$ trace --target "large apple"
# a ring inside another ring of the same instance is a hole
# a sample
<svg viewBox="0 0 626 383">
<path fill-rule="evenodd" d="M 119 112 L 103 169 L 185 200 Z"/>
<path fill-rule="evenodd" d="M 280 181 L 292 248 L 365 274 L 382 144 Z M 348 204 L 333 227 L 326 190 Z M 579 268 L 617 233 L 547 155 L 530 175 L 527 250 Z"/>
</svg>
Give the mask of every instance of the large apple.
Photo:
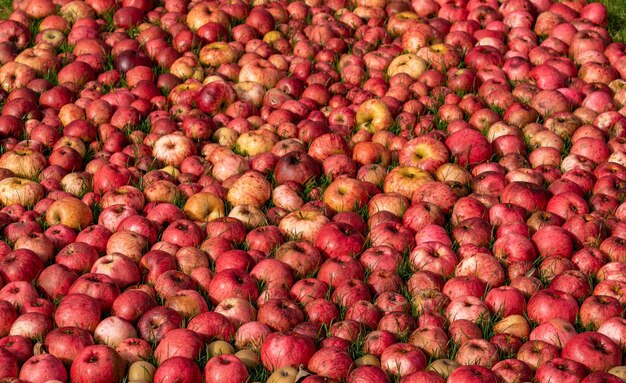
<svg viewBox="0 0 626 383">
<path fill-rule="evenodd" d="M 124 376 L 126 366 L 125 362 L 114 349 L 103 345 L 86 346 L 76 357 L 73 362 L 70 371 L 70 377 L 73 382 L 82 383 L 92 382 L 112 383 L 121 381 Z"/>
<path fill-rule="evenodd" d="M 584 365 L 593 371 L 607 371 L 621 364 L 621 351 L 618 345 L 605 335 L 595 332 L 586 332 L 574 336 L 564 347 L 562 353 L 562 357 L 576 361 Z"/>
<path fill-rule="evenodd" d="M 284 367 L 296 367 L 302 364 L 307 365 L 315 353 L 316 349 L 313 339 L 295 334 L 289 334 L 273 333 L 266 336 L 260 350 L 261 360 L 264 367 L 271 372 Z M 291 353 L 286 351 L 291 349 Z"/>
</svg>

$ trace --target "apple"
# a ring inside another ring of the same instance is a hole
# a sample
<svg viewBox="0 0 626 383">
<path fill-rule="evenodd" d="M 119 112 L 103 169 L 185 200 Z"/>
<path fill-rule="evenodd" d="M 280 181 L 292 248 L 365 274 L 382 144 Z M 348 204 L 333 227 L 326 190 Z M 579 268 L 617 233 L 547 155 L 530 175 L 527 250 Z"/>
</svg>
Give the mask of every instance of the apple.
<svg viewBox="0 0 626 383">
<path fill-rule="evenodd" d="M 499 361 L 498 351 L 494 345 L 483 339 L 469 339 L 462 343 L 457 352 L 455 360 L 462 365 L 478 365 L 490 368 Z"/>
<path fill-rule="evenodd" d="M 520 347 L 517 354 L 517 358 L 528 365 L 531 370 L 535 371 L 542 365 L 559 356 L 559 350 L 554 346 L 548 343 L 538 340 L 533 340 L 525 343 Z"/>
<path fill-rule="evenodd" d="M 455 157 L 461 166 L 468 165 L 475 165 L 481 162 L 487 161 L 492 156 L 492 150 L 491 146 L 485 137 L 476 130 L 467 128 L 455 132 L 448 137 L 445 141 L 446 146 L 450 150 L 451 156 Z"/>
<path fill-rule="evenodd" d="M 204 381 L 207 382 L 217 381 L 230 382 L 238 382 L 245 381 L 249 378 L 249 374 L 244 363 L 239 358 L 234 355 L 219 355 L 210 359 L 205 366 L 204 371 Z"/>
<path fill-rule="evenodd" d="M 124 360 L 128 363 L 132 363 L 143 360 L 147 359 L 149 354 L 152 353 L 152 348 L 148 342 L 142 339 L 138 338 L 128 338 L 124 340 L 117 346 L 116 350 Z"/>
<path fill-rule="evenodd" d="M 434 138 L 426 136 L 422 136 L 409 141 L 399 154 L 399 162 L 401 166 L 413 166 L 432 173 L 436 171 L 439 167 L 443 165 L 448 161 L 449 153 L 445 145 L 440 141 Z"/>
<path fill-rule="evenodd" d="M 144 313 L 139 319 L 137 323 L 137 328 L 142 339 L 146 341 L 159 341 L 169 332 L 176 328 L 180 328 L 183 320 L 182 316 L 172 309 L 162 306 L 157 306 Z"/>
<path fill-rule="evenodd" d="M 532 372 L 528 366 L 523 362 L 516 359 L 507 359 L 497 363 L 493 366 L 492 370 L 503 382 L 510 383 L 517 381 L 530 381 L 533 376 Z"/>
<path fill-rule="evenodd" d="M 61 361 L 53 355 L 49 354 L 40 354 L 33 356 L 24 363 L 20 371 L 19 378 L 25 380 L 36 382 L 53 381 L 53 380 L 66 381 L 67 379 L 67 372 L 65 367 Z"/>
<path fill-rule="evenodd" d="M 580 307 L 580 313 L 579 313 L 582 324 L 587 327 L 597 329 L 606 321 L 612 318 L 617 317 L 621 314 L 621 304 L 615 297 L 592 295 L 584 300 Z"/>
<path fill-rule="evenodd" d="M 102 304 L 96 298 L 80 293 L 70 293 L 63 298 L 57 307 L 54 316 L 54 321 L 57 327 L 61 327 L 74 326 L 91 332 L 94 331 L 100 321 Z"/>
<path fill-rule="evenodd" d="M 307 365 L 308 369 L 314 373 L 327 378 L 338 380 L 343 380 L 347 378 L 348 374 L 353 367 L 353 362 L 351 357 L 347 351 L 334 347 L 322 347 L 312 356 Z"/>
<path fill-rule="evenodd" d="M 529 319 L 537 322 L 541 324 L 555 318 L 562 319 L 572 324 L 578 314 L 578 305 L 572 296 L 559 290 L 550 289 L 546 289 L 540 291 L 531 297 L 527 306 Z M 555 307 L 560 307 L 555 312 Z"/>
<path fill-rule="evenodd" d="M 81 350 L 72 363 L 70 370 L 70 377 L 73 382 L 116 382 L 122 379 L 125 373 L 126 363 L 115 350 L 107 346 L 101 345 L 93 345 L 85 347 Z"/>
<path fill-rule="evenodd" d="M 575 336 L 567 343 L 563 349 L 562 356 L 569 359 L 576 361 L 584 365 L 592 371 L 606 371 L 620 364 L 621 358 L 621 352 L 618 345 L 613 342 L 610 338 L 602 334 L 595 332 L 585 332 Z"/>
<path fill-rule="evenodd" d="M 305 277 L 314 273 L 319 267 L 323 260 L 322 256 L 319 250 L 306 241 L 289 241 L 279 246 L 276 250 L 275 255 L 276 259 L 288 265 L 295 273 L 299 277 Z M 356 239 L 355 245 L 358 245 L 363 236 L 359 236 L 357 232 L 348 237 Z M 343 239 L 345 234 L 341 233 L 337 233 L 340 237 L 336 240 Z M 351 230 L 349 227 L 343 229 L 349 233 Z M 341 226 L 338 222 L 335 226 Z M 316 238 L 316 242 L 319 236 L 319 232 Z M 301 279 L 304 284 L 305 279 Z M 332 223 L 327 224 L 332 226 Z"/>
<path fill-rule="evenodd" d="M 348 376 L 347 383 L 362 383 L 366 382 L 379 383 L 386 383 L 390 382 L 390 379 L 386 373 L 379 367 L 371 365 L 364 365 L 358 367 L 351 371 L 351 372 Z"/>
<path fill-rule="evenodd" d="M 425 369 L 426 365 L 426 357 L 422 351 L 416 347 L 410 344 L 396 343 L 383 351 L 380 361 L 381 363 L 381 367 L 390 375 L 403 377 L 411 374 L 411 373 Z"/>
<path fill-rule="evenodd" d="M 564 321 L 564 320 L 555 318 L 536 327 L 530 334 L 530 340 L 540 340 L 551 344 L 560 349 L 562 349 L 576 333 L 576 331 L 571 323 Z"/>
<path fill-rule="evenodd" d="M 19 363 L 16 356 L 10 351 L 3 347 L 0 350 L 0 361 L 3 363 L 0 363 L 0 378 L 14 378 L 18 376 L 18 372 L 20 368 L 20 364 Z"/>
<path fill-rule="evenodd" d="M 98 343 L 107 345 L 115 349 L 123 340 L 137 337 L 137 333 L 133 325 L 121 318 L 113 316 L 111 316 L 102 320 L 94 330 L 94 338 Z"/>
<path fill-rule="evenodd" d="M 197 357 L 201 351 L 203 343 L 198 334 L 188 329 L 177 328 L 179 329 L 173 329 L 165 334 L 154 351 L 155 358 L 159 364 L 170 358 L 177 356 L 182 356 L 191 359 Z"/>
<path fill-rule="evenodd" d="M 9 177 L 0 181 L 0 201 L 5 207 L 14 204 L 19 204 L 23 206 L 35 206 L 36 203 L 44 197 L 44 191 L 40 184 L 26 179 L 15 177 Z"/>
<path fill-rule="evenodd" d="M 150 363 L 143 361 L 139 361 L 131 364 L 129 368 L 128 374 L 129 380 L 152 380 L 156 370 L 156 367 Z"/>
<path fill-rule="evenodd" d="M 46 167 L 47 163 L 46 159 L 41 152 L 30 149 L 25 149 L 23 150 L 17 150 L 4 153 L 0 158 L 0 167 L 12 171 L 15 176 L 30 179 L 37 177 L 42 170 Z"/>
<path fill-rule="evenodd" d="M 47 334 L 44 341 L 44 344 L 48 352 L 58 358 L 63 363 L 70 366 L 71 364 L 78 354 L 83 348 L 94 344 L 94 339 L 88 331 L 75 327 L 61 327 L 54 330 Z"/>
<path fill-rule="evenodd" d="M 277 333 L 272 333 L 265 337 L 265 339 L 260 349 L 261 361 L 264 367 L 271 372 L 284 367 L 294 367 L 303 364 L 308 364 L 314 354 L 316 349 L 313 340 L 299 335 L 293 335 Z M 285 346 L 290 346 L 287 348 L 295 351 L 287 354 Z"/>
<path fill-rule="evenodd" d="M 258 290 L 256 284 L 250 275 L 242 270 L 236 269 L 227 269 L 216 273 L 210 283 L 209 289 L 211 301 L 216 304 L 228 298 L 240 298 L 257 300 L 258 296 Z"/>
<path fill-rule="evenodd" d="M 455 369 L 448 377 L 447 382 L 449 383 L 472 382 L 477 382 L 485 383 L 498 382 L 498 376 L 492 371 L 485 367 L 476 365 L 470 366 L 461 366 Z"/>
<path fill-rule="evenodd" d="M 194 360 L 179 356 L 175 356 L 168 359 L 161 364 L 158 367 L 154 374 L 154 381 L 161 382 L 202 383 L 202 373 L 200 369 L 197 365 Z"/>
<path fill-rule="evenodd" d="M 358 130 L 359 129 L 365 130 L 371 133 L 383 130 L 388 130 L 391 126 L 393 122 L 393 117 L 391 112 L 387 106 L 382 100 L 372 99 L 360 104 L 355 117 Z"/>
<path fill-rule="evenodd" d="M 581 381 L 588 373 L 588 369 L 582 364 L 575 361 L 563 358 L 555 358 L 541 365 L 536 371 L 535 378 L 538 382 L 548 382 L 557 380 L 565 382 L 570 381 Z"/>
<path fill-rule="evenodd" d="M 12 304 L 7 301 L 3 300 L 4 301 L 0 301 L 0 311 L 2 314 L 0 317 L 2 320 L 2 325 L 0 328 L 0 333 L 3 337 L 8 335 L 12 324 L 14 323 L 18 316 L 18 312 L 16 308 Z"/>
<path fill-rule="evenodd" d="M 279 228 L 283 234 L 289 237 L 300 240 L 307 240 L 313 242 L 318 233 L 324 225 L 330 222 L 330 221 L 322 212 L 314 210 L 307 210 L 301 209 L 290 213 L 281 219 L 278 225 Z"/>
</svg>

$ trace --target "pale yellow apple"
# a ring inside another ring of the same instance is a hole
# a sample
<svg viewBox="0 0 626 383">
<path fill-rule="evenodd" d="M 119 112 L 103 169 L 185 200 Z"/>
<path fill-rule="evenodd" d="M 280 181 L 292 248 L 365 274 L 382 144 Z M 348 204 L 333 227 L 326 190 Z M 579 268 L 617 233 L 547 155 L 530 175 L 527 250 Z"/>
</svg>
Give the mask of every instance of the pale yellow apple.
<svg viewBox="0 0 626 383">
<path fill-rule="evenodd" d="M 263 104 L 263 98 L 265 94 L 265 89 L 262 85 L 255 82 L 248 81 L 246 82 L 239 82 L 233 86 L 235 90 L 239 99 L 243 101 L 247 101 L 251 102 L 255 106 L 260 108 Z"/>
<path fill-rule="evenodd" d="M 319 211 L 313 210 L 298 210 L 293 212 L 292 212 L 282 218 L 279 224 L 279 229 L 286 235 L 292 238 L 307 240 L 312 242 L 323 225 L 331 221 L 326 216 Z"/>
<path fill-rule="evenodd" d="M 190 220 L 195 221 L 210 221 L 225 216 L 225 206 L 223 201 L 215 194 L 208 192 L 201 192 L 193 195 L 188 198 L 183 208 L 183 210 Z"/>
<path fill-rule="evenodd" d="M 39 174 L 47 165 L 46 157 L 40 152 L 30 149 L 21 149 L 5 152 L 0 158 L 0 168 L 11 170 L 15 176 L 35 180 Z"/>
<path fill-rule="evenodd" d="M 379 358 L 371 354 L 367 354 L 355 360 L 355 366 L 359 367 L 360 366 L 369 365 L 376 366 L 380 367 L 380 362 Z"/>
<path fill-rule="evenodd" d="M 395 75 L 400 73 L 404 73 L 408 75 L 415 80 L 423 73 L 428 69 L 428 63 L 423 59 L 412 53 L 408 53 L 401 55 L 397 56 L 390 64 L 387 69 L 387 73 L 389 77 L 393 77 Z"/>
<path fill-rule="evenodd" d="M 212 357 L 220 355 L 229 354 L 234 354 L 235 350 L 233 346 L 229 343 L 225 341 L 221 340 L 217 340 L 208 344 L 207 349 L 208 354 Z"/>
<path fill-rule="evenodd" d="M 8 206 L 14 204 L 19 204 L 28 207 L 33 207 L 40 200 L 44 197 L 44 191 L 40 184 L 23 178 L 15 177 L 9 177 L 0 181 L 0 202 L 4 206 Z"/>
<path fill-rule="evenodd" d="M 384 130 L 388 130 L 392 125 L 394 121 L 392 113 L 384 102 L 379 99 L 369 99 L 361 104 L 357 110 L 355 119 L 356 119 L 357 128 L 361 130 L 365 130 L 371 133 L 375 133 Z"/>
<path fill-rule="evenodd" d="M 399 166 L 394 168 L 390 171 L 385 179 L 383 187 L 385 193 L 389 193 L 394 192 L 402 195 L 409 199 L 412 199 L 413 194 L 419 187 L 425 183 L 433 180 L 431 175 L 428 172 L 416 167 L 408 166 Z"/>
<path fill-rule="evenodd" d="M 46 212 L 46 221 L 48 225 L 62 224 L 71 228 L 80 231 L 93 223 L 93 214 L 90 208 L 85 203 L 78 199 L 73 197 L 66 197 L 52 203 L 48 208 Z"/>
<path fill-rule="evenodd" d="M 253 351 L 249 349 L 245 349 L 237 352 L 235 354 L 246 366 L 249 369 L 253 369 L 257 366 L 259 365 L 260 361 L 259 356 Z"/>
<path fill-rule="evenodd" d="M 295 383 L 298 372 L 297 368 L 291 367 L 283 367 L 273 372 L 268 379 L 266 383 Z"/>
<path fill-rule="evenodd" d="M 237 138 L 234 151 L 246 156 L 251 157 L 261 153 L 270 152 L 275 145 L 279 142 L 279 137 L 274 133 L 260 128 L 259 130 L 244 132 Z"/>
<path fill-rule="evenodd" d="M 460 367 L 460 364 L 452 360 L 446 359 L 438 359 L 431 363 L 427 369 L 435 372 L 444 377 L 444 379 L 448 377 L 456 368 Z"/>
<path fill-rule="evenodd" d="M 227 200 L 232 206 L 245 205 L 253 206 L 260 209 L 266 202 L 270 200 L 272 190 L 271 185 L 264 175 L 256 171 L 247 171 L 237 179 L 228 191 L 227 196 Z"/>
<path fill-rule="evenodd" d="M 516 336 L 523 339 L 528 337 L 531 331 L 530 326 L 527 320 L 523 316 L 519 315 L 511 315 L 502 319 L 495 324 L 493 328 L 494 332 L 498 334 L 508 334 Z"/>
<path fill-rule="evenodd" d="M 608 373 L 613 375 L 619 378 L 623 381 L 626 382 L 626 366 L 618 366 L 609 370 Z"/>
</svg>

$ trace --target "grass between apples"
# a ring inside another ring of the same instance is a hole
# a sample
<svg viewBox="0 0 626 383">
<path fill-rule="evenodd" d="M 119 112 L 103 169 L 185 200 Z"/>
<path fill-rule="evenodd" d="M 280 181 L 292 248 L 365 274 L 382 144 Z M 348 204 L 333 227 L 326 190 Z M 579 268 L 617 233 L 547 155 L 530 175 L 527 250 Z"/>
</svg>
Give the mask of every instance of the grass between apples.
<svg viewBox="0 0 626 383">
<path fill-rule="evenodd" d="M 603 4 L 607 7 L 609 13 L 608 30 L 615 41 L 626 42 L 626 0 L 600 0 L 599 2 Z"/>
<path fill-rule="evenodd" d="M 9 14 L 11 13 L 12 7 L 12 0 L 0 0 L 0 20 L 2 20 L 8 18 Z"/>
</svg>

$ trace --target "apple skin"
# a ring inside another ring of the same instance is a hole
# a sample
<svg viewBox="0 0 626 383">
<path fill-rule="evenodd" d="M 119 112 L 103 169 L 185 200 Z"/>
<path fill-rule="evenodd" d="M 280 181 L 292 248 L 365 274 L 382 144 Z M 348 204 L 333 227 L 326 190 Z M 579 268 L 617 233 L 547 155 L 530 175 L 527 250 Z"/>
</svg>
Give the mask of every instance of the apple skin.
<svg viewBox="0 0 626 383">
<path fill-rule="evenodd" d="M 522 345 L 518 351 L 517 358 L 528 365 L 534 372 L 543 364 L 555 358 L 559 357 L 559 350 L 554 346 L 548 343 L 538 340 L 533 341 L 529 341 Z"/>
<path fill-rule="evenodd" d="M 41 259 L 33 251 L 24 248 L 13 251 L 3 257 L 0 261 L 1 268 L 0 275 L 5 281 L 10 282 L 22 280 L 33 280 L 44 269 L 44 265 Z M 29 238 L 26 235 L 20 238 Z"/>
<path fill-rule="evenodd" d="M 349 383 L 363 383 L 367 382 L 376 383 L 387 383 L 391 381 L 387 374 L 379 367 L 371 365 L 364 365 L 354 369 L 349 375 L 347 381 Z"/>
<path fill-rule="evenodd" d="M 159 366 L 154 375 L 154 380 L 158 382 L 169 383 L 179 382 L 182 383 L 202 383 L 202 372 L 195 362 L 191 359 L 180 356 L 175 356 L 165 361 Z"/>
<path fill-rule="evenodd" d="M 529 319 L 537 322 L 540 324 L 544 323 L 554 318 L 559 318 L 567 321 L 573 324 L 579 311 L 578 305 L 574 298 L 570 295 L 561 291 L 552 289 L 545 289 L 532 296 L 527 305 Z"/>
<path fill-rule="evenodd" d="M 530 381 L 533 377 L 533 373 L 527 365 L 523 362 L 516 359 L 507 359 L 497 363 L 497 364 L 493 366 L 492 370 L 500 379 L 502 381 L 506 383 L 512 383 L 518 381 Z"/>
<path fill-rule="evenodd" d="M 74 326 L 93 332 L 100 321 L 101 313 L 101 303 L 96 299 L 84 294 L 70 293 L 61 300 L 54 315 L 55 324 L 59 327 Z"/>
<path fill-rule="evenodd" d="M 456 157 L 459 165 L 463 166 L 468 165 L 472 166 L 488 160 L 492 154 L 492 150 L 491 145 L 484 136 L 474 129 L 465 128 L 455 132 L 449 136 L 445 141 L 446 147 L 450 150 L 451 156 Z"/>
<path fill-rule="evenodd" d="M 235 328 L 232 322 L 222 314 L 215 312 L 204 312 L 191 319 L 188 323 L 187 328 L 197 333 L 200 337 L 206 341 L 212 339 L 227 340 L 231 338 L 235 335 Z"/>
<path fill-rule="evenodd" d="M 18 376 L 18 372 L 20 367 L 17 357 L 9 350 L 1 346 L 0 351 L 0 378 L 13 378 Z"/>
<path fill-rule="evenodd" d="M 526 310 L 526 302 L 524 296 L 518 289 L 507 286 L 501 286 L 490 290 L 485 298 L 485 302 L 493 312 L 501 312 L 502 317 L 507 317 L 511 315 L 523 315 Z"/>
<path fill-rule="evenodd" d="M 585 326 L 590 328 L 597 329 L 608 320 L 620 316 L 622 309 L 621 305 L 618 299 L 608 296 L 603 296 L 593 295 L 586 298 L 580 307 L 580 313 L 581 323 Z"/>
<path fill-rule="evenodd" d="M 34 352 L 33 347 L 32 340 L 26 337 L 19 335 L 11 335 L 13 336 L 8 336 L 0 340 L 0 347 L 4 350 L 8 351 L 11 355 L 17 359 L 17 361 L 20 365 L 33 356 Z M 17 374 L 10 376 L 16 376 Z M 11 366 L 11 363 L 8 364 Z"/>
<path fill-rule="evenodd" d="M 65 367 L 61 361 L 54 356 L 49 354 L 41 354 L 39 355 L 35 355 L 25 362 L 20 371 L 19 379 L 35 382 L 42 382 L 54 380 L 67 381 L 67 372 Z"/>
<path fill-rule="evenodd" d="M 104 165 L 95 173 L 92 181 L 93 185 L 93 191 L 97 193 L 104 193 L 108 191 L 117 189 L 118 188 L 129 184 L 133 178 L 131 172 L 124 168 L 114 165 Z"/>
<path fill-rule="evenodd" d="M 118 382 L 123 378 L 125 371 L 126 363 L 115 350 L 107 346 L 100 345 L 86 346 L 75 358 L 70 369 L 70 376 L 72 381 L 79 383 L 96 382 L 109 383 Z"/>
<path fill-rule="evenodd" d="M 190 359 L 196 357 L 201 351 L 203 342 L 199 336 L 194 332 L 188 329 L 184 329 L 174 329 L 165 334 L 154 351 L 155 358 L 159 364 L 170 358 L 177 356 L 182 356 Z"/>
<path fill-rule="evenodd" d="M 88 331 L 75 327 L 61 327 L 54 330 L 47 334 L 44 343 L 49 353 L 57 357 L 63 363 L 70 366 L 71 364 L 78 354 L 83 348 L 94 344 L 94 339 Z"/>
<path fill-rule="evenodd" d="M 482 366 L 476 366 L 461 366 L 457 368 L 448 376 L 447 383 L 497 383 L 498 379 L 497 375 L 487 368 Z"/>
<path fill-rule="evenodd" d="M 255 300 L 258 298 L 258 290 L 256 284 L 250 275 L 241 270 L 235 269 L 227 269 L 221 271 L 214 276 L 209 287 L 211 301 L 216 304 L 228 298 L 238 297 Z"/>
<path fill-rule="evenodd" d="M 292 151 L 280 157 L 274 168 L 274 174 L 277 184 L 282 184 L 288 181 L 293 181 L 298 183 L 301 185 L 305 185 L 310 180 L 320 176 L 321 174 L 321 170 L 317 162 L 311 156 L 306 153 L 297 151 Z"/>
<path fill-rule="evenodd" d="M 597 332 L 586 332 L 575 335 L 565 346 L 562 352 L 562 357 L 576 361 L 584 365 L 592 371 L 607 371 L 616 366 L 621 365 L 621 351 L 618 345 L 613 342 L 610 338 Z"/>
<path fill-rule="evenodd" d="M 219 355 L 210 359 L 205 366 L 204 371 L 204 382 L 207 383 L 217 381 L 228 383 L 229 382 L 235 383 L 245 381 L 249 378 L 249 374 L 243 362 L 236 355 Z"/>
<path fill-rule="evenodd" d="M 576 335 L 576 331 L 572 324 L 561 319 L 555 318 L 536 327 L 530 334 L 530 340 L 540 340 L 551 344 L 560 349 L 570 341 L 572 337 Z"/>
<path fill-rule="evenodd" d="M 12 324 L 13 324 L 18 317 L 18 313 L 17 308 L 7 301 L 3 300 L 0 303 L 0 313 L 1 313 L 0 317 L 1 321 L 0 328 L 0 336 L 4 337 L 8 335 Z"/>
<path fill-rule="evenodd" d="M 349 355 L 347 351 L 336 347 L 327 346 L 321 348 L 313 355 L 308 364 L 308 369 L 315 373 L 328 378 L 338 380 L 343 380 L 347 378 L 349 372 L 353 366 L 352 358 Z"/>
<path fill-rule="evenodd" d="M 587 376 L 580 382 L 583 383 L 620 383 L 622 379 L 608 372 L 593 372 Z"/>
<path fill-rule="evenodd" d="M 250 349 L 258 352 L 266 336 L 272 333 L 272 331 L 268 326 L 257 321 L 252 321 L 247 323 L 242 324 L 237 330 L 234 337 L 235 341 L 235 345 L 237 349 Z"/>
<path fill-rule="evenodd" d="M 538 382 L 545 383 L 553 381 L 566 382 L 578 382 L 588 374 L 588 369 L 582 364 L 575 361 L 562 358 L 555 358 L 545 363 L 536 370 L 535 379 Z"/>
<path fill-rule="evenodd" d="M 142 339 L 146 341 L 159 341 L 169 332 L 176 328 L 180 328 L 183 320 L 182 316 L 172 309 L 162 306 L 157 306 L 143 314 L 139 319 L 137 324 L 137 328 Z"/>
<path fill-rule="evenodd" d="M 423 352 L 413 345 L 400 343 L 397 343 L 384 350 L 380 359 L 382 368 L 388 373 L 395 376 L 405 376 L 417 371 L 425 369 L 427 363 L 426 357 Z"/>
<path fill-rule="evenodd" d="M 319 249 L 325 257 L 332 258 L 339 258 L 345 256 L 355 256 L 361 252 L 365 241 L 364 237 L 356 230 L 348 224 L 337 222 L 330 222 L 322 227 L 318 232 L 314 242 L 315 246 Z"/>
<path fill-rule="evenodd" d="M 292 335 L 275 333 L 266 336 L 260 350 L 261 360 L 264 367 L 271 372 L 287 366 L 295 367 L 301 364 L 307 365 L 314 354 L 316 350 L 313 340 L 299 335 Z M 285 353 L 286 349 L 297 350 L 297 352 Z"/>
<path fill-rule="evenodd" d="M 105 274 L 93 273 L 87 273 L 78 278 L 73 284 L 69 290 L 69 294 L 84 294 L 97 300 L 97 303 L 101 306 L 102 310 L 110 310 L 111 307 L 114 301 L 120 293 L 119 287 L 112 278 Z"/>
</svg>

